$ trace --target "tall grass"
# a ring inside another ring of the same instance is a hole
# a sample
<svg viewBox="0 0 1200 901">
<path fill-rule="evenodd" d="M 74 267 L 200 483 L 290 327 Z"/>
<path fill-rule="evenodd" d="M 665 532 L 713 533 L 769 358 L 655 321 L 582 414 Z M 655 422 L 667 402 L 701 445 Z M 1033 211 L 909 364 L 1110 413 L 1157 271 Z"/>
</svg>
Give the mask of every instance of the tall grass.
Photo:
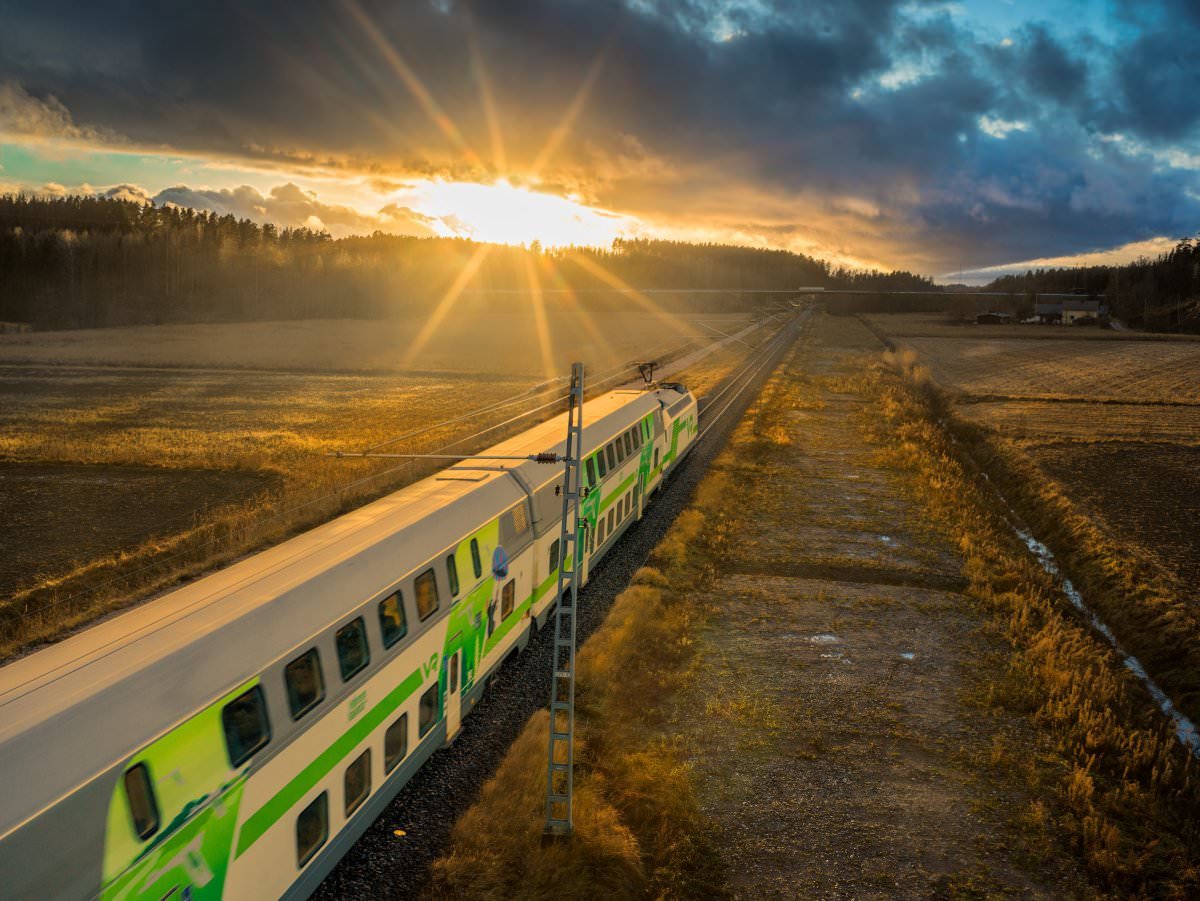
<svg viewBox="0 0 1200 901">
<path fill-rule="evenodd" d="M 1200 777 L 1195 760 L 1179 747 L 1168 724 L 1106 644 L 1093 634 L 1013 533 L 992 490 L 942 424 L 944 410 L 936 390 L 920 377 L 914 361 L 893 360 L 897 367 L 874 367 L 862 380 L 862 388 L 875 401 L 871 430 L 887 462 L 906 473 L 930 520 L 947 533 L 962 555 L 970 593 L 983 605 L 1010 648 L 1005 679 L 987 689 L 989 703 L 1028 713 L 1050 739 L 1053 753 L 1026 769 L 1039 791 L 1054 799 L 1049 806 L 1039 801 L 1017 816 L 1029 829 L 1067 838 L 1102 891 L 1124 896 L 1185 898 L 1200 894 Z M 1100 584 L 1098 575 L 1078 579 L 1085 592 Z M 1053 498 L 1029 487 L 1029 499 Z M 1050 524 L 1056 514 L 1049 512 L 1035 526 Z M 1085 569 L 1092 564 L 1081 556 L 1072 562 Z"/>
<path fill-rule="evenodd" d="M 693 602 L 693 593 L 708 583 L 728 541 L 729 476 L 718 471 L 706 478 L 693 505 L 681 515 L 628 588 L 617 597 L 608 617 L 578 653 L 575 832 L 569 840 L 542 844 L 548 715 L 535 715 L 482 793 L 481 799 L 455 826 L 449 852 L 434 865 L 432 896 L 440 898 L 614 898 L 724 897 L 723 867 L 713 845 L 713 830 L 699 809 L 684 751 L 673 743 L 663 719 L 675 692 L 690 679 L 696 633 L 706 613 Z"/>
</svg>

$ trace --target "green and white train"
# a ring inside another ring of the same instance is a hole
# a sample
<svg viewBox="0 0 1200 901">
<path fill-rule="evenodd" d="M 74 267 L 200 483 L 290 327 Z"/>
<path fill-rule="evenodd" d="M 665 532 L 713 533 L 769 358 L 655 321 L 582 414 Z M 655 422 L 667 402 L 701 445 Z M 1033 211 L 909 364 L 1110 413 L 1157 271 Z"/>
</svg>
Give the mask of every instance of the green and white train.
<svg viewBox="0 0 1200 901">
<path fill-rule="evenodd" d="M 486 687 L 488 677 L 546 621 L 556 600 L 561 508 L 561 466 L 467 461 L 0 668 L 0 898 L 188 899 L 306 897 L 433 752 L 450 741 Z M 584 580 L 697 438 L 696 398 L 678 385 L 609 393 L 584 405 Z M 486 451 L 491 456 L 564 451 L 565 414 Z"/>
</svg>

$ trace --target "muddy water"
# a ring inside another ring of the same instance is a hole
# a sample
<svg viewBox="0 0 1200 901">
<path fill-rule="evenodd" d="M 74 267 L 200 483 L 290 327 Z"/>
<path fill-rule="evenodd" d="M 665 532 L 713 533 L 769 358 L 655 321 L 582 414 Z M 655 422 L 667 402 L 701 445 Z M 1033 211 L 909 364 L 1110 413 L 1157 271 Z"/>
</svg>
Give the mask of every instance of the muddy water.
<svg viewBox="0 0 1200 901">
<path fill-rule="evenodd" d="M 271 481 L 253 473 L 207 470 L 188 470 L 108 465 L 0 463 L 0 599 L 45 577 L 64 573 L 77 563 L 129 549 L 151 538 L 169 535 L 189 527 L 203 510 L 245 497 L 269 487 Z"/>
</svg>

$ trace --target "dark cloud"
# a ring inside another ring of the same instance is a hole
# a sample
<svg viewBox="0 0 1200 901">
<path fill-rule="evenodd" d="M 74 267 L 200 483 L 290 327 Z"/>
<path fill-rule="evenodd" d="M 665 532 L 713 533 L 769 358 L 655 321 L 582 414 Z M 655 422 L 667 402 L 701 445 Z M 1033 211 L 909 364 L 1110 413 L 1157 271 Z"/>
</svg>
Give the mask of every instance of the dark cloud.
<svg viewBox="0 0 1200 901">
<path fill-rule="evenodd" d="M 0 1 L 0 81 L 16 87 L 0 97 L 37 128 L 79 136 L 104 130 L 137 144 L 372 172 L 383 182 L 418 175 L 475 178 L 494 173 L 498 156 L 478 74 L 485 73 L 514 178 L 538 161 L 544 180 L 619 210 L 678 222 L 707 216 L 712 225 L 817 240 L 861 257 L 945 269 L 1090 249 L 1156 234 L 1193 232 L 1200 217 L 1196 172 L 1165 166 L 1160 150 L 1194 144 L 1200 124 L 1199 12 L 1195 0 L 1117 1 L 1120 41 L 1109 47 L 1082 22 L 1026 24 L 1006 47 L 986 42 L 944 4 L 884 0 L 719 2 L 702 0 L 507 0 L 503 2 L 322 2 L 112 3 Z M 378 219 L 328 206 L 292 186 L 262 194 L 168 189 L 166 198 L 302 225 L 310 216 L 348 230 Z M 567 114 L 593 71 L 591 87 L 577 117 Z M 396 222 L 417 230 L 430 225 L 400 211 Z M 1104 142 L 1114 132 L 1127 143 Z"/>
</svg>

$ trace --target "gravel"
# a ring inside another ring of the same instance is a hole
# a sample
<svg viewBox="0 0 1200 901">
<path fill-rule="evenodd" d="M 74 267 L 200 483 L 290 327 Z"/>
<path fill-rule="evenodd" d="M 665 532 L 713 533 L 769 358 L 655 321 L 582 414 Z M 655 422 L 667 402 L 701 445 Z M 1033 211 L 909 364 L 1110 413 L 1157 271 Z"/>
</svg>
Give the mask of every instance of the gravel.
<svg viewBox="0 0 1200 901">
<path fill-rule="evenodd" d="M 415 898 L 428 883 L 430 865 L 445 848 L 455 821 L 475 801 L 483 784 L 492 775 L 531 715 L 547 704 L 551 661 L 552 618 L 522 653 L 511 658 L 464 721 L 454 744 L 435 753 L 331 872 L 312 897 L 321 899 L 386 898 Z M 706 469 L 725 444 L 729 434 L 791 342 L 786 340 L 776 343 L 772 362 L 759 372 L 751 389 L 741 394 L 704 440 L 693 448 L 645 512 L 642 521 L 628 531 L 590 575 L 590 583 L 580 592 L 577 637 L 580 646 L 604 619 L 612 603 L 688 503 Z M 705 406 L 701 398 L 701 423 L 705 424 Z"/>
</svg>

